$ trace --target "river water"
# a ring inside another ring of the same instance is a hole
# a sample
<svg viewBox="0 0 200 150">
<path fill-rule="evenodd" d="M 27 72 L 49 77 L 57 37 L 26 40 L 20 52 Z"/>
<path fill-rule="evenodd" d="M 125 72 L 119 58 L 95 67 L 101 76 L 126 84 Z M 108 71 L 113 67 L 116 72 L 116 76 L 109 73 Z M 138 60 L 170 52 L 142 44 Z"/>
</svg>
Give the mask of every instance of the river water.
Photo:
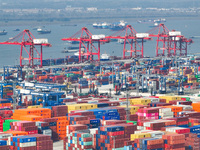
<svg viewBox="0 0 200 150">
<path fill-rule="evenodd" d="M 51 34 L 43 34 L 39 35 L 36 30 L 33 30 L 33 26 L 9 26 L 1 27 L 0 30 L 5 29 L 9 33 L 6 35 L 0 36 L 0 42 L 6 41 L 10 38 L 15 36 L 25 29 L 29 29 L 33 35 L 37 38 L 47 38 L 52 47 L 46 48 L 43 49 L 43 59 L 51 58 L 52 59 L 64 57 L 69 54 L 60 53 L 67 46 L 66 42 L 60 40 L 65 37 L 69 37 L 73 35 L 83 27 L 87 27 L 92 34 L 100 34 L 111 35 L 117 31 L 111 31 L 108 29 L 93 29 L 92 24 L 80 23 L 76 26 L 61 26 L 61 24 L 52 24 L 45 25 L 45 28 L 51 30 Z M 200 19 L 189 20 L 185 20 L 168 20 L 164 23 L 166 27 L 170 30 L 174 29 L 181 32 L 187 39 L 191 36 L 199 36 L 200 34 L 199 26 L 200 26 Z M 7 65 L 12 65 L 19 64 L 20 46 L 18 45 L 0 45 L 0 67 Z M 116 42 L 110 42 L 112 43 L 102 44 L 101 47 L 101 54 L 106 53 L 111 54 L 114 50 L 114 55 L 118 56 L 122 56 L 123 45 Z M 156 39 L 151 40 L 153 41 L 148 41 L 144 43 L 144 55 L 153 57 L 155 54 L 156 43 Z M 131 21 L 125 20 L 139 33 L 143 33 L 148 31 L 152 28 L 148 27 L 152 24 L 140 24 L 135 21 Z M 196 53 L 200 52 L 200 38 L 193 39 L 194 43 L 188 47 L 188 53 Z M 12 31 L 17 28 L 21 31 Z"/>
</svg>

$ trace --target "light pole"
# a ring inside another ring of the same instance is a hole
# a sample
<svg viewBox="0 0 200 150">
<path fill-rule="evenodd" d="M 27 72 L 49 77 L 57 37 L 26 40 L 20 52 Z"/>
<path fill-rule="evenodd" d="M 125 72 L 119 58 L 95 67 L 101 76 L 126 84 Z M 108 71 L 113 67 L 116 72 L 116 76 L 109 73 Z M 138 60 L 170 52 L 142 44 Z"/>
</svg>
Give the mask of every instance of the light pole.
<svg viewBox="0 0 200 150">
<path fill-rule="evenodd" d="M 114 55 L 113 55 L 112 62 L 112 83 L 114 86 L 114 78 L 113 75 L 114 77 L 113 73 L 114 67 L 113 63 Z M 112 55 L 113 53 L 114 54 L 114 51 L 112 51 Z"/>
</svg>

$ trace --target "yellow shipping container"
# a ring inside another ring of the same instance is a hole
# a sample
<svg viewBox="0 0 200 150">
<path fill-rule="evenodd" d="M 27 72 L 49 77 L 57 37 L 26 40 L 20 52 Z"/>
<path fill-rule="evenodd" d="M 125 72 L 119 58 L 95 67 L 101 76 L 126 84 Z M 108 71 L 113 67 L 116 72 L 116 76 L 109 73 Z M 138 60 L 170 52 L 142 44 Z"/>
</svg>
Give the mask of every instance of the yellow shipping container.
<svg viewBox="0 0 200 150">
<path fill-rule="evenodd" d="M 131 105 L 139 105 L 137 104 L 142 105 L 147 105 L 152 102 L 151 101 L 150 99 L 140 98 L 136 98 L 138 99 L 131 99 L 129 100 Z"/>
<path fill-rule="evenodd" d="M 136 114 L 137 110 L 138 112 L 139 107 L 137 106 L 129 106 L 130 110 L 131 115 L 132 114 Z M 126 108 L 126 106 L 124 104 L 123 106 L 119 106 L 119 107 L 123 107 Z"/>
<path fill-rule="evenodd" d="M 164 99 L 166 99 L 166 103 L 169 103 L 169 101 L 177 100 L 181 100 L 181 97 L 175 96 L 159 96 L 159 98 Z"/>
<path fill-rule="evenodd" d="M 187 78 L 195 78 L 195 75 L 189 75 L 190 74 L 186 75 L 189 77 Z"/>
<path fill-rule="evenodd" d="M 28 108 L 42 108 L 42 106 L 40 105 L 37 105 L 33 106 L 28 106 Z"/>
<path fill-rule="evenodd" d="M 151 136 L 151 134 L 149 133 L 137 133 L 135 134 L 131 134 L 130 139 L 131 137 L 131 141 L 137 139 L 142 138 L 146 138 L 146 137 L 150 138 Z"/>
<path fill-rule="evenodd" d="M 97 105 L 95 104 L 91 104 L 84 103 L 80 104 L 75 104 L 67 105 L 68 107 L 68 112 L 76 110 L 84 110 L 93 109 L 97 108 Z"/>
</svg>

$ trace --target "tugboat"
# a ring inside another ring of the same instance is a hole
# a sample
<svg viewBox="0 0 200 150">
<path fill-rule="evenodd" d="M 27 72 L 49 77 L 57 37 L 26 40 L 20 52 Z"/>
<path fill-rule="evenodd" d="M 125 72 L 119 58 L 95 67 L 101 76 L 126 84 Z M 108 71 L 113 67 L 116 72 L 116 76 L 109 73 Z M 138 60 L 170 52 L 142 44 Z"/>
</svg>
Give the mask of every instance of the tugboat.
<svg viewBox="0 0 200 150">
<path fill-rule="evenodd" d="M 20 29 L 16 28 L 18 29 L 14 29 L 13 31 L 20 31 Z"/>
<path fill-rule="evenodd" d="M 6 35 L 7 33 L 7 31 L 3 30 L 4 31 L 0 31 L 0 35 Z"/>
<path fill-rule="evenodd" d="M 44 29 L 40 28 L 37 29 L 38 34 L 50 34 L 51 32 L 51 30 Z"/>
</svg>

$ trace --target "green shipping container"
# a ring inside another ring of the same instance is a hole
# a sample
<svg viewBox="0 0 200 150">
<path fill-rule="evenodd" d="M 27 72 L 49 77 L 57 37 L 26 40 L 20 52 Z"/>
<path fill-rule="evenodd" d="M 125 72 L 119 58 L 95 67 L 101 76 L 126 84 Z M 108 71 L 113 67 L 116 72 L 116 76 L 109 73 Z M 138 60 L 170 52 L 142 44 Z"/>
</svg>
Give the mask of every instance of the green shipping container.
<svg viewBox="0 0 200 150">
<path fill-rule="evenodd" d="M 12 122 L 16 122 L 20 120 L 16 120 L 10 119 L 9 120 L 5 120 L 5 122 L 3 124 L 3 131 L 7 131 L 11 128 L 10 123 Z"/>
<path fill-rule="evenodd" d="M 134 123 L 132 124 L 137 125 L 137 121 L 131 121 L 127 120 L 126 123 Z"/>
</svg>

